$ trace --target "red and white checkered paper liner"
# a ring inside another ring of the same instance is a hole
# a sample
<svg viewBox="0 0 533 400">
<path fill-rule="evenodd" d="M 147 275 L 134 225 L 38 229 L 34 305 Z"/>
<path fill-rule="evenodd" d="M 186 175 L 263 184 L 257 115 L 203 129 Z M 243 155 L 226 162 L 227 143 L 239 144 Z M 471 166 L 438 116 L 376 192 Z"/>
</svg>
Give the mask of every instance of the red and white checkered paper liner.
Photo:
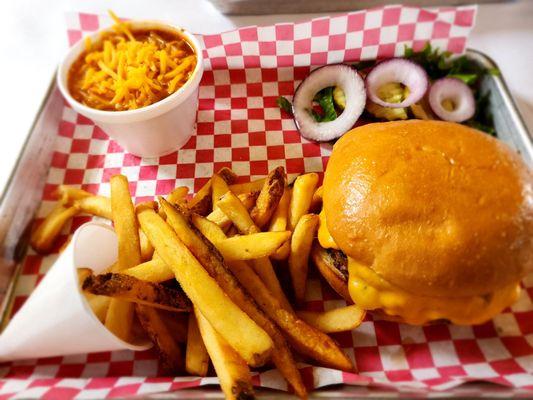
<svg viewBox="0 0 533 400">
<path fill-rule="evenodd" d="M 398 6 L 389 6 L 295 24 L 289 23 L 263 27 L 249 27 L 201 38 L 205 47 L 206 70 L 201 85 L 196 135 L 178 152 L 158 159 L 140 159 L 125 152 L 100 129 L 65 105 L 57 133 L 56 147 L 38 216 L 43 218 L 53 205 L 52 190 L 60 183 L 78 186 L 95 193 L 109 194 L 109 176 L 118 173 L 128 175 L 136 202 L 169 192 L 175 186 L 186 185 L 196 192 L 213 173 L 224 166 L 230 167 L 245 180 L 261 177 L 277 165 L 283 165 L 292 177 L 304 172 L 323 171 L 332 145 L 308 142 L 300 137 L 291 118 L 280 112 L 275 102 L 278 95 L 290 96 L 312 67 L 329 63 L 348 62 L 403 54 L 404 45 L 421 47 L 429 40 L 435 45 L 454 52 L 462 52 L 475 18 L 475 7 L 444 8 L 431 10 Z M 302 364 L 302 374 L 309 389 L 334 384 L 383 385 L 401 389 L 446 390 L 467 381 L 482 380 L 518 388 L 533 389 L 533 277 L 526 279 L 520 299 L 513 307 L 482 326 L 466 327 L 443 325 L 416 327 L 368 318 L 357 330 L 334 336 L 358 366 L 358 375 Z M 80 398 L 119 397 L 173 390 L 218 382 L 215 378 L 178 377 L 170 378 L 160 377 L 155 352 L 117 352 L 79 355 L 0 364 L 0 399 L 19 397 Z M 43 257 L 30 252 L 25 259 L 14 302 L 14 312 L 18 310 L 58 255 Z M 68 36 L 71 45 L 83 36 L 111 23 L 108 17 L 78 13 L 68 15 Z M 310 281 L 307 296 L 309 309 L 322 310 L 345 305 L 317 276 Z M 261 386 L 285 390 L 287 385 L 276 370 L 255 374 L 254 383 Z M 88 218 L 77 217 L 65 233 L 64 238 Z"/>
</svg>

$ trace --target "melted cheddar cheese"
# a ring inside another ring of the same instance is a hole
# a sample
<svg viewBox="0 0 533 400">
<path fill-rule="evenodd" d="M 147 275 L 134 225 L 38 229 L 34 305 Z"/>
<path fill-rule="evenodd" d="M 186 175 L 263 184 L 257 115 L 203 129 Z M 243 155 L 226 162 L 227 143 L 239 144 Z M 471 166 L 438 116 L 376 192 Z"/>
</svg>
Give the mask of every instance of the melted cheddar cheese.
<svg viewBox="0 0 533 400">
<path fill-rule="evenodd" d="M 463 325 L 479 324 L 488 320 L 514 302 L 518 297 L 521 287 L 515 283 L 503 287 L 495 292 L 482 296 L 449 298 L 422 296 L 415 295 L 389 283 L 371 269 L 348 257 L 349 278 L 348 282 L 350 295 L 356 304 L 367 310 L 381 309 L 387 314 L 393 316 L 400 316 L 404 322 L 417 325 L 440 319 L 446 319 L 456 324 Z"/>
<path fill-rule="evenodd" d="M 323 208 L 319 215 L 318 241 L 323 248 L 331 248 L 335 249 L 340 250 L 327 228 L 326 221 L 325 213 Z"/>
</svg>

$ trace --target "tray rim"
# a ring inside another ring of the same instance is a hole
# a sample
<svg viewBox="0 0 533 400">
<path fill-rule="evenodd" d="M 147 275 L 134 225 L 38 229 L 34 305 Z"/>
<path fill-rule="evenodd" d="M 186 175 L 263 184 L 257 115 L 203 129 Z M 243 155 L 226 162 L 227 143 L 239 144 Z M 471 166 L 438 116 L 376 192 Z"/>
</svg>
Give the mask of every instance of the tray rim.
<svg viewBox="0 0 533 400">
<path fill-rule="evenodd" d="M 48 86 L 22 145 L 15 162 L 4 187 L 0 193 L 0 222 L 5 219 L 6 209 L 9 205 L 9 196 L 12 192 L 16 184 L 14 179 L 21 171 L 23 158 L 30 152 L 30 143 L 36 133 L 40 118 L 56 88 L 56 75 L 55 71 L 50 79 Z M 21 271 L 22 265 L 21 261 L 23 260 L 27 252 L 28 243 L 22 253 L 20 259 L 8 260 L 15 263 L 10 280 L 4 293 L 0 292 L 0 335 L 9 321 L 8 316 L 10 312 L 14 295 L 14 291 Z M 5 256 L 5 240 L 8 232 L 0 231 L 0 268 L 6 267 Z M 35 212 L 38 207 L 38 204 L 32 215 L 33 220 Z M 19 242 L 23 239 L 19 237 Z"/>
<path fill-rule="evenodd" d="M 500 73 L 493 77 L 499 87 L 501 93 L 506 103 L 512 106 L 508 108 L 511 111 L 512 117 L 517 123 L 518 130 L 523 142 L 526 144 L 528 152 L 533 157 L 533 132 L 529 132 L 527 127 L 509 88 L 503 75 Z M 500 71 L 498 64 L 490 56 L 485 53 L 475 49 L 467 48 L 465 54 L 472 55 L 480 62 L 484 64 L 488 68 L 495 68 Z"/>
<path fill-rule="evenodd" d="M 15 184 L 15 178 L 21 167 L 21 162 L 29 149 L 29 144 L 36 131 L 39 120 L 56 88 L 56 74 L 54 73 L 33 120 L 30 128 L 4 187 L 0 195 L 0 221 L 4 216 L 6 203 L 12 188 Z M 492 77 L 493 78 L 505 103 L 509 105 L 508 109 L 524 144 L 531 158 L 533 158 L 533 132 L 529 132 L 527 127 L 505 80 L 503 73 Z M 0 296 L 0 335 L 9 322 L 9 316 L 14 298 L 14 291 L 23 266 L 21 262 L 26 255 L 28 243 L 20 260 L 16 260 L 16 264 L 3 298 Z M 426 389 L 426 394 L 442 394 L 438 397 L 446 398 L 445 394 L 465 385 L 471 387 L 478 386 L 494 388 L 498 388 L 499 395 L 506 391 L 510 393 L 521 389 L 502 386 L 487 382 L 465 382 L 459 386 L 443 391 L 437 391 L 430 389 Z M 498 68 L 498 64 L 489 56 L 483 52 L 472 48 L 466 48 L 464 54 L 472 57 L 489 68 Z M 316 389 L 310 393 L 310 398 L 322 398 L 326 393 L 333 394 L 337 385 L 333 385 L 329 391 L 327 387 Z M 386 388 L 387 393 L 394 392 L 402 394 L 402 391 L 394 388 Z M 288 398 L 293 398 L 290 394 L 276 391 L 278 399 L 286 394 Z M 4 243 L 0 241 L 0 251 L 4 249 Z M 0 260 L 0 269 L 3 265 L 3 260 Z M 38 209 L 39 201 L 35 208 L 34 212 Z M 340 384 L 341 387 L 352 386 Z M 319 396 L 312 396 L 316 392 Z M 268 392 L 269 388 L 264 388 Z"/>
</svg>

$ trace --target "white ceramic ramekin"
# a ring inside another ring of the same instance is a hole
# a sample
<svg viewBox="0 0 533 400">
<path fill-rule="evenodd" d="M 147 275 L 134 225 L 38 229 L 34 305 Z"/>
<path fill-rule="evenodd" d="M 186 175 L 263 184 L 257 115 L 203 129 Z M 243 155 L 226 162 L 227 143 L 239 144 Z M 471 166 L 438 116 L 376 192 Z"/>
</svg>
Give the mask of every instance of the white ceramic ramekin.
<svg viewBox="0 0 533 400">
<path fill-rule="evenodd" d="M 197 57 L 197 64 L 188 81 L 178 90 L 160 101 L 145 107 L 133 110 L 123 111 L 104 111 L 91 108 L 78 102 L 69 94 L 67 81 L 69 70 L 72 64 L 85 49 L 85 45 L 83 39 L 75 44 L 69 51 L 57 70 L 57 80 L 60 91 L 72 108 L 82 115 L 92 120 L 127 151 L 137 156 L 144 157 L 157 157 L 172 153 L 184 145 L 194 132 L 196 116 L 198 105 L 198 90 L 203 71 L 202 49 L 197 39 L 190 33 L 172 25 L 155 21 L 130 21 L 131 30 L 142 29 L 155 29 L 176 32 L 189 42 Z M 93 42 L 97 41 L 101 31 L 90 36 Z"/>
</svg>

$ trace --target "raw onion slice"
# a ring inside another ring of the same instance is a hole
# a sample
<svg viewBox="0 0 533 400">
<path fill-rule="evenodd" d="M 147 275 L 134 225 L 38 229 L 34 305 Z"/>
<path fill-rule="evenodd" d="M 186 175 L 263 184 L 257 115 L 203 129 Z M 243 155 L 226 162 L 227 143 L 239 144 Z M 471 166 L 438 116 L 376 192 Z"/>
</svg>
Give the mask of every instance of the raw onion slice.
<svg viewBox="0 0 533 400">
<path fill-rule="evenodd" d="M 475 113 L 475 100 L 472 91 L 469 86 L 459 79 L 450 77 L 445 77 L 434 82 L 430 88 L 428 98 L 431 109 L 437 116 L 443 120 L 453 122 L 463 122 L 473 117 Z M 450 111 L 443 104 L 447 101 L 452 106 Z"/>
<path fill-rule="evenodd" d="M 293 97 L 293 110 L 294 118 L 297 128 L 302 136 L 308 139 L 316 141 L 329 141 L 340 137 L 350 129 L 361 115 L 365 107 L 366 97 L 364 82 L 355 69 L 348 65 L 342 64 L 322 66 L 314 70 L 300 83 Z M 310 113 L 314 96 L 321 90 L 331 86 L 341 88 L 345 95 L 346 101 L 345 109 L 335 120 L 327 122 L 317 122 Z"/>
<path fill-rule="evenodd" d="M 379 63 L 370 71 L 366 77 L 367 94 L 373 102 L 384 107 L 397 108 L 403 108 L 415 103 L 421 99 L 427 90 L 429 81 L 426 71 L 419 65 L 412 61 L 400 58 L 393 58 Z M 383 86 L 392 83 L 401 83 L 410 90 L 408 96 L 401 102 L 394 103 L 385 101 L 378 96 L 379 89 Z"/>
</svg>

